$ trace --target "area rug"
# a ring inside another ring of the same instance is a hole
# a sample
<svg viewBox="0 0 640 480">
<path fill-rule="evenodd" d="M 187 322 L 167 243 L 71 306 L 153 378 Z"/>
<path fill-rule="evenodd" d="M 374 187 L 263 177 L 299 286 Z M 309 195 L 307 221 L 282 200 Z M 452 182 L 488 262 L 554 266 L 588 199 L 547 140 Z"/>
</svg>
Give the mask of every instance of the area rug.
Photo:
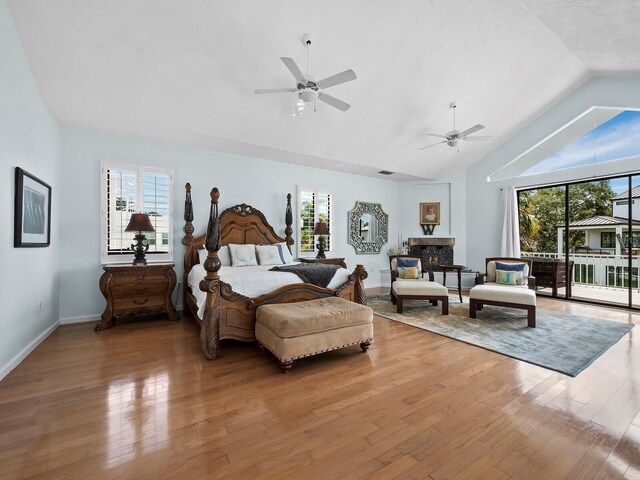
<svg viewBox="0 0 640 480">
<path fill-rule="evenodd" d="M 477 313 L 477 319 L 468 318 L 468 303 L 460 304 L 457 298 L 450 297 L 448 317 L 441 315 L 441 305 L 435 307 L 426 301 L 406 300 L 403 304 L 403 314 L 398 314 L 388 295 L 369 297 L 368 304 L 377 315 L 492 351 L 574 377 L 587 367 L 632 329 L 634 325 L 558 312 L 537 308 L 537 328 L 527 328 L 526 311 L 501 307 L 487 306 Z"/>
</svg>

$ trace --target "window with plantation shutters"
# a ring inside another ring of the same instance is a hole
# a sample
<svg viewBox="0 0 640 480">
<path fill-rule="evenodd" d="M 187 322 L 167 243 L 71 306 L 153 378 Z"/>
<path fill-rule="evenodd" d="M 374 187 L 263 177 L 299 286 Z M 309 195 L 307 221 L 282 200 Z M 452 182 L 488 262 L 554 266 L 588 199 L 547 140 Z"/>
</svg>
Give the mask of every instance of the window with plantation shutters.
<svg viewBox="0 0 640 480">
<path fill-rule="evenodd" d="M 325 236 L 326 244 L 325 252 L 330 254 L 333 250 L 332 233 L 332 209 L 333 197 L 332 193 L 318 189 L 304 188 L 299 187 L 298 192 L 298 257 L 314 257 L 317 253 L 317 237 L 313 233 L 316 222 L 323 222 L 327 224 L 330 234 Z"/>
<path fill-rule="evenodd" d="M 132 213 L 147 213 L 154 228 L 155 232 L 145 232 L 146 242 L 149 246 L 147 253 L 147 262 L 172 261 L 172 251 L 171 227 L 172 221 L 172 170 L 133 165 L 105 162 L 102 165 L 102 214 L 101 259 L 102 263 L 129 263 L 133 255 L 131 245 L 134 241 L 135 232 L 125 232 Z"/>
</svg>

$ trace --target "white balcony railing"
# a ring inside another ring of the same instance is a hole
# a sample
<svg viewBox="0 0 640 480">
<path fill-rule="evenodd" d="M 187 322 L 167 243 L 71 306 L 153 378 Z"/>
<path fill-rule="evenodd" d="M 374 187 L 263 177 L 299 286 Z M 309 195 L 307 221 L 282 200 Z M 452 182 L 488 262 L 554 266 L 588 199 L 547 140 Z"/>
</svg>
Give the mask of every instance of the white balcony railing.
<svg viewBox="0 0 640 480">
<path fill-rule="evenodd" d="M 617 288 L 627 288 L 629 283 L 640 292 L 640 284 L 638 276 L 640 272 L 640 255 L 633 255 L 631 272 L 629 272 L 628 255 L 586 254 L 569 253 L 569 260 L 574 262 L 572 273 L 572 284 L 592 285 Z M 548 258 L 553 259 L 564 259 L 564 253 L 542 252 L 522 252 L 521 256 L 526 257 Z"/>
</svg>

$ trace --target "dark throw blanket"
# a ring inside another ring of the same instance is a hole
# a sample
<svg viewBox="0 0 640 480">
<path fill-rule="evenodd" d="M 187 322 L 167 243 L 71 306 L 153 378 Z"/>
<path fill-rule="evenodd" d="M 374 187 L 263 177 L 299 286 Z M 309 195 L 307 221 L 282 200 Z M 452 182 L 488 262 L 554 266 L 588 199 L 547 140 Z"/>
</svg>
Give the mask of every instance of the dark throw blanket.
<svg viewBox="0 0 640 480">
<path fill-rule="evenodd" d="M 338 265 L 330 264 L 304 264 L 292 265 L 275 266 L 269 270 L 293 273 L 297 275 L 303 282 L 312 284 L 321 287 L 326 288 L 338 269 L 342 267 Z"/>
</svg>

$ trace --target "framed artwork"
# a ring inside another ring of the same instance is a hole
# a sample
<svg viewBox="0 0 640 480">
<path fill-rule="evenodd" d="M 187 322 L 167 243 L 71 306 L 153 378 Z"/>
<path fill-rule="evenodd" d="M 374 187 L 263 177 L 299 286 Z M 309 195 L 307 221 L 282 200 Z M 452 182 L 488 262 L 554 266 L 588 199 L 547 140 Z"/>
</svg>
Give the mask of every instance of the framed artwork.
<svg viewBox="0 0 640 480">
<path fill-rule="evenodd" d="M 15 197 L 14 220 L 14 247 L 46 247 L 50 245 L 51 217 L 51 187 L 41 180 L 16 166 L 15 173 Z"/>
<path fill-rule="evenodd" d="M 427 203 L 420 203 L 420 225 L 440 225 L 440 202 L 429 202 Z"/>
</svg>

